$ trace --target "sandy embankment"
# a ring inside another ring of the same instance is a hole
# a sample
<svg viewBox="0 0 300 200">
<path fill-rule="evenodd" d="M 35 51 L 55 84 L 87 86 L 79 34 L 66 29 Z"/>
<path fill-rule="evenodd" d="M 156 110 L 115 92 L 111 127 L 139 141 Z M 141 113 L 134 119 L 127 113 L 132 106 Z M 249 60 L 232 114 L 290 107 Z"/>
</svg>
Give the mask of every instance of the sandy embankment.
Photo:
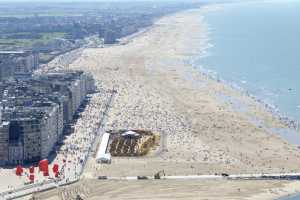
<svg viewBox="0 0 300 200">
<path fill-rule="evenodd" d="M 207 48 L 207 28 L 201 16 L 202 10 L 187 11 L 163 18 L 156 23 L 152 29 L 123 46 L 114 46 L 102 49 L 86 49 L 81 56 L 69 67 L 73 69 L 83 69 L 92 73 L 101 84 L 108 89 L 116 86 L 118 93 L 110 113 L 106 129 L 148 129 L 163 134 L 164 144 L 160 155 L 137 159 L 113 158 L 111 165 L 96 165 L 94 161 L 90 160 L 84 174 L 87 179 L 100 175 L 115 176 L 151 175 L 160 170 L 164 169 L 167 175 L 204 174 L 212 174 L 225 172 L 230 174 L 245 173 L 300 172 L 300 153 L 296 146 L 291 145 L 274 134 L 268 132 L 252 123 L 248 118 L 254 116 L 264 121 L 267 126 L 284 127 L 281 123 L 269 113 L 265 111 L 262 105 L 222 84 L 209 78 L 187 64 L 186 60 Z M 254 181 L 247 184 L 241 184 L 240 190 L 236 193 L 225 192 L 221 199 L 253 199 L 252 194 L 258 194 L 257 199 L 270 199 L 296 190 L 299 186 L 299 182 L 275 182 Z M 219 101 L 217 96 L 221 93 L 232 96 L 242 100 L 248 108 L 247 112 L 236 112 L 229 104 Z M 225 186 L 216 187 L 216 191 L 205 190 L 203 185 L 199 198 L 208 198 L 210 194 L 219 192 L 230 191 L 235 183 L 229 182 L 222 182 Z M 135 191 L 141 191 L 143 187 L 147 188 L 147 184 L 134 186 Z M 176 188 L 184 194 L 189 194 L 189 190 L 180 190 L 183 186 L 179 184 Z M 120 185 L 116 183 L 110 190 Z M 281 190 L 286 186 L 289 190 Z M 244 192 L 252 188 L 251 192 Z"/>
</svg>

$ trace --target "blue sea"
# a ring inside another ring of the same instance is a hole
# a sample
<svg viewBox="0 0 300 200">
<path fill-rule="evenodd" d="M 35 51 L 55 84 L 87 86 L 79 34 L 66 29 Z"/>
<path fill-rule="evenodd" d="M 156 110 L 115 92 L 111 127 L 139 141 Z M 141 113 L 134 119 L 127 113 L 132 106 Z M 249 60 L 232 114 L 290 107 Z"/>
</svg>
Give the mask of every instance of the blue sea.
<svg viewBox="0 0 300 200">
<path fill-rule="evenodd" d="M 242 3 L 222 4 L 221 8 L 215 11 L 209 11 L 204 14 L 205 20 L 209 27 L 209 32 L 210 42 L 213 46 L 209 49 L 206 57 L 202 58 L 197 61 L 203 68 L 216 72 L 222 79 L 236 84 L 248 90 L 250 93 L 263 99 L 267 102 L 278 107 L 281 112 L 295 119 L 300 120 L 300 1 L 285 1 L 263 3 Z"/>
<path fill-rule="evenodd" d="M 253 95 L 276 107 L 283 114 L 300 121 L 300 1 L 291 1 L 283 0 L 265 2 L 259 1 L 255 3 L 237 3 L 221 4 L 220 8 L 215 11 L 209 11 L 204 13 L 204 20 L 208 24 L 210 43 L 213 45 L 207 51 L 207 56 L 197 59 L 196 63 L 207 71 L 215 72 L 216 76 L 247 91 Z M 296 197 L 292 200 L 300 199 L 300 197 Z"/>
</svg>

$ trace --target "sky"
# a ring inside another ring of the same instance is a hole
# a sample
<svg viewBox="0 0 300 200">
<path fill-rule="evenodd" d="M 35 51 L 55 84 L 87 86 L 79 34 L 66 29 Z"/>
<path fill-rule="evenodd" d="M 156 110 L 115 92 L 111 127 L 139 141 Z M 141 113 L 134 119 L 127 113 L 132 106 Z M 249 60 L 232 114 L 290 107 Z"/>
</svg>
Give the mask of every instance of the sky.
<svg viewBox="0 0 300 200">
<path fill-rule="evenodd" d="M 145 1 L 158 2 L 212 2 L 212 3 L 216 2 L 241 1 L 250 1 L 248 0 L 0 0 L 0 3 L 6 2 L 4 3 L 25 2 L 104 2 L 102 1 L 109 2 L 141 2 Z M 258 0 L 254 0 L 252 1 L 256 1 Z"/>
<path fill-rule="evenodd" d="M 159 2 L 168 1 L 174 1 L 172 2 L 179 1 L 188 1 L 186 0 L 0 0 L 0 2 L 30 2 L 28 1 L 33 2 L 85 2 L 87 1 L 92 2 L 90 1 L 94 2 L 109 1 L 113 2 L 120 1 L 122 2 L 123 1 L 129 2 L 128 1 L 136 2 L 141 1 L 155 1 Z M 191 1 L 199 1 L 199 2 L 202 0 L 188 0 Z"/>
<path fill-rule="evenodd" d="M 96 1 L 94 2 L 101 1 L 99 2 L 104 1 L 146 1 L 144 0 L 0 0 L 0 2 L 29 2 L 27 1 L 34 2 L 46 2 L 44 1 L 51 2 L 75 2 L 82 1 L 80 2 L 89 1 Z M 177 0 L 145 0 L 148 1 L 179 1 Z"/>
</svg>

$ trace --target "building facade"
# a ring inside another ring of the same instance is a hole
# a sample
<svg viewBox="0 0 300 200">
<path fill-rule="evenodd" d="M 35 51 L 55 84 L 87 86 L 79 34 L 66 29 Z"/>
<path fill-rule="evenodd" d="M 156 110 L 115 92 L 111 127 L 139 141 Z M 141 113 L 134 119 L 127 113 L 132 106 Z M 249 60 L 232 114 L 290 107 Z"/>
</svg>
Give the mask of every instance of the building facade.
<svg viewBox="0 0 300 200">
<path fill-rule="evenodd" d="M 39 58 L 38 53 L 36 53 L 29 51 L 0 51 L 0 81 L 6 80 L 11 77 L 16 76 L 31 74 L 34 70 L 38 68 L 39 64 Z"/>
<path fill-rule="evenodd" d="M 0 109 L 1 113 L 0 130 L 0 164 L 5 165 L 12 164 L 10 165 L 36 162 L 47 157 L 53 151 L 56 145 L 63 137 L 64 129 L 72 120 L 74 115 L 85 99 L 87 94 L 92 92 L 95 88 L 92 84 L 94 82 L 92 77 L 80 71 L 69 71 L 67 72 L 57 72 L 34 76 L 30 79 L 19 81 L 4 81 L 0 86 L 0 94 L 1 104 Z"/>
</svg>

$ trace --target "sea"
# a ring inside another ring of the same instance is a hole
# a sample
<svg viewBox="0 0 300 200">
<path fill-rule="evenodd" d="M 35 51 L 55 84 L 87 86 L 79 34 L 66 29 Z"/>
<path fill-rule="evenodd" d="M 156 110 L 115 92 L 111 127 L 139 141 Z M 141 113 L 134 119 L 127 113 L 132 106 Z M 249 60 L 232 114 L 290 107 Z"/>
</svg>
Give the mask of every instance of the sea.
<svg viewBox="0 0 300 200">
<path fill-rule="evenodd" d="M 205 68 L 217 74 L 226 81 L 231 82 L 248 90 L 250 93 L 263 99 L 267 102 L 276 106 L 282 113 L 300 121 L 300 1 L 289 1 L 285 0 L 283 1 L 252 3 L 241 3 L 221 4 L 220 8 L 213 11 L 209 11 L 204 14 L 205 20 L 209 27 L 209 36 L 211 45 L 205 57 L 199 58 L 198 62 Z"/>
<path fill-rule="evenodd" d="M 300 1 L 278 0 L 276 1 L 263 1 L 231 3 L 216 5 L 216 9 L 209 9 L 203 13 L 204 20 L 208 27 L 208 34 L 210 46 L 205 55 L 198 58 L 195 62 L 197 66 L 201 66 L 202 69 L 211 74 L 217 79 L 221 79 L 228 83 L 249 93 L 259 99 L 273 106 L 275 110 L 283 115 L 295 120 L 300 121 Z M 300 200 L 300 196 L 288 200 Z"/>
</svg>

